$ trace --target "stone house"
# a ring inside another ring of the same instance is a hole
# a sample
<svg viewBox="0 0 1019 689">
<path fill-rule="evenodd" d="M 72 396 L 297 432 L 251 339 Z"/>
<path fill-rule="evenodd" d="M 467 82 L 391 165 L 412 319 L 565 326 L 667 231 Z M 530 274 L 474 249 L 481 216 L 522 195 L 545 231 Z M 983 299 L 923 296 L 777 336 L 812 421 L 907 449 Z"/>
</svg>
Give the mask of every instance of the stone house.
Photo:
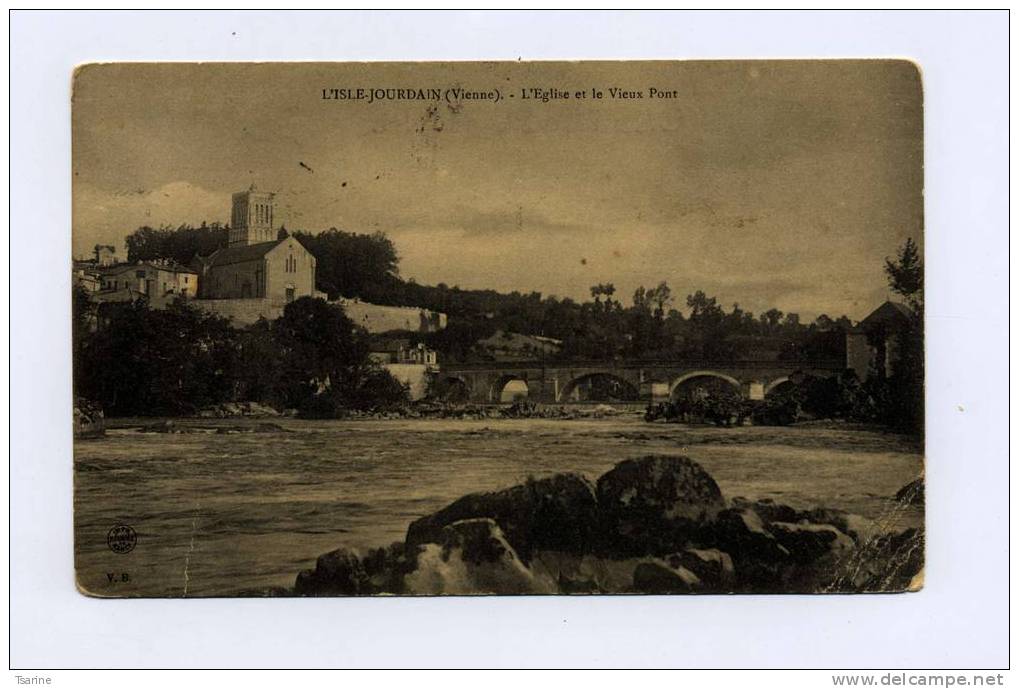
<svg viewBox="0 0 1019 689">
<path fill-rule="evenodd" d="M 913 315 L 909 307 L 904 304 L 888 300 L 876 309 L 846 334 L 846 353 L 847 367 L 855 372 L 859 380 L 864 381 L 874 374 L 884 377 L 892 375 L 900 358 L 899 336 L 911 326 Z"/>
<path fill-rule="evenodd" d="M 126 292 L 135 295 L 145 295 L 151 298 L 159 298 L 169 295 L 183 295 L 193 299 L 198 293 L 198 274 L 192 269 L 169 262 L 146 262 L 140 261 L 136 263 L 123 263 L 99 269 L 100 292 Z"/>
</svg>

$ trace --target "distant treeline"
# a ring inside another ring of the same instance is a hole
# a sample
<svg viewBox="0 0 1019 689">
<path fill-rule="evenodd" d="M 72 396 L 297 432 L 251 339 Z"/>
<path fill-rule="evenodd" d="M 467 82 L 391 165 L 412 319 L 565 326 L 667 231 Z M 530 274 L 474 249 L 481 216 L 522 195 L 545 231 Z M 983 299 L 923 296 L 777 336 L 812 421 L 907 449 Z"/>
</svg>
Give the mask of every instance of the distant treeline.
<svg viewBox="0 0 1019 689">
<path fill-rule="evenodd" d="M 735 304 L 727 309 L 701 290 L 689 295 L 679 303 L 666 282 L 637 289 L 626 304 L 610 282 L 591 286 L 591 300 L 582 302 L 534 292 L 526 293 L 458 288 L 441 283 L 430 287 L 399 277 L 399 257 L 394 243 L 383 233 L 360 234 L 332 229 L 316 234 L 298 230 L 291 233 L 317 258 L 317 288 L 331 296 L 356 297 L 372 303 L 420 307 L 449 314 L 449 326 L 441 332 L 411 338 L 423 340 L 447 361 L 462 361 L 486 357 L 476 346 L 477 341 L 500 331 L 544 336 L 564 341 L 559 359 L 644 358 L 763 359 L 772 358 L 795 359 L 834 358 L 844 356 L 845 330 L 853 325 L 848 318 L 823 315 L 810 323 L 802 323 L 798 315 L 773 308 L 757 316 Z M 227 229 L 216 223 L 196 227 L 139 228 L 127 238 L 128 261 L 167 258 L 187 265 L 196 254 L 207 254 L 227 244 Z"/>
</svg>

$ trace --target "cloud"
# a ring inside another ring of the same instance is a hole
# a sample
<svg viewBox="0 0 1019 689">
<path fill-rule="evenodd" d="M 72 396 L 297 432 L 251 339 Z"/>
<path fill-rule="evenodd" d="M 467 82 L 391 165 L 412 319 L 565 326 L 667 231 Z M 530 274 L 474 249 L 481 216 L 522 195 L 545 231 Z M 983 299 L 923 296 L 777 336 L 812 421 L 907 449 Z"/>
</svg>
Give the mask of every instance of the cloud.
<svg viewBox="0 0 1019 689">
<path fill-rule="evenodd" d="M 208 190 L 185 181 L 176 181 L 151 189 L 128 187 L 111 190 L 104 190 L 85 184 L 76 184 L 73 207 L 73 237 L 72 248 L 75 256 L 88 255 L 96 243 L 113 244 L 121 253 L 125 236 L 142 225 L 152 226 L 189 224 L 198 225 L 202 222 L 228 222 L 230 208 L 230 194 Z"/>
<path fill-rule="evenodd" d="M 452 219 L 452 225 L 463 230 L 463 236 L 469 238 L 496 236 L 510 234 L 570 235 L 597 232 L 597 228 L 582 223 L 553 220 L 538 212 L 519 206 L 515 209 L 484 211 L 475 209 L 461 210 L 455 213 Z"/>
</svg>

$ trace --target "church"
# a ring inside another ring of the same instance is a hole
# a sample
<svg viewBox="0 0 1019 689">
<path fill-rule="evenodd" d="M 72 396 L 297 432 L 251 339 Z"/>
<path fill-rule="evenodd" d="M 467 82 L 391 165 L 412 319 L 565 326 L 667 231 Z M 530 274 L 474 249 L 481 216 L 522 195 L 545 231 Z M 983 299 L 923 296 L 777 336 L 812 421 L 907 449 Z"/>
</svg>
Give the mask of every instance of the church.
<svg viewBox="0 0 1019 689">
<path fill-rule="evenodd" d="M 255 323 L 261 318 L 275 320 L 281 316 L 287 304 L 306 296 L 327 299 L 327 294 L 316 290 L 316 258 L 298 240 L 279 231 L 274 193 L 258 191 L 253 187 L 233 195 L 228 245 L 206 256 L 196 256 L 190 266 L 192 274 L 197 273 L 197 298 L 191 302 L 195 307 L 230 319 L 235 326 L 244 327 Z M 415 307 L 383 306 L 352 299 L 339 299 L 330 303 L 341 306 L 354 323 L 372 333 L 400 330 L 433 333 L 446 327 L 446 315 Z"/>
<path fill-rule="evenodd" d="M 199 275 L 198 299 L 202 306 L 246 321 L 257 320 L 258 314 L 270 318 L 277 317 L 285 305 L 303 296 L 323 296 L 315 290 L 316 259 L 298 240 L 288 236 L 278 237 L 278 228 L 275 224 L 275 194 L 252 189 L 233 194 L 229 244 L 207 256 L 197 256 L 192 267 Z M 225 304 L 219 300 L 231 300 Z"/>
</svg>

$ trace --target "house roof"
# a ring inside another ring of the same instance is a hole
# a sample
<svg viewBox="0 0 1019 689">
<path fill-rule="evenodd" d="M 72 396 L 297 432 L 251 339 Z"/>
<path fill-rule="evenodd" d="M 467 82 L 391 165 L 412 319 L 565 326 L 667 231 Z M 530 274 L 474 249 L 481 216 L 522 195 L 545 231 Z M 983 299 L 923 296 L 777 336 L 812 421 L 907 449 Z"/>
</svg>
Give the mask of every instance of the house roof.
<svg viewBox="0 0 1019 689">
<path fill-rule="evenodd" d="M 866 329 L 877 325 L 903 323 L 908 323 L 912 317 L 912 313 L 909 307 L 901 303 L 888 300 L 876 309 L 861 322 L 858 327 Z"/>
<path fill-rule="evenodd" d="M 107 275 L 116 274 L 130 270 L 141 268 L 148 268 L 167 272 L 197 274 L 195 270 L 179 264 L 171 263 L 162 264 L 146 261 L 140 261 L 136 263 L 120 263 L 108 266 L 95 266 L 94 271 Z"/>
<path fill-rule="evenodd" d="M 224 248 L 216 251 L 207 257 L 198 257 L 202 262 L 209 266 L 216 266 L 247 262 L 260 259 L 287 238 L 277 240 L 248 245 Z"/>
</svg>

